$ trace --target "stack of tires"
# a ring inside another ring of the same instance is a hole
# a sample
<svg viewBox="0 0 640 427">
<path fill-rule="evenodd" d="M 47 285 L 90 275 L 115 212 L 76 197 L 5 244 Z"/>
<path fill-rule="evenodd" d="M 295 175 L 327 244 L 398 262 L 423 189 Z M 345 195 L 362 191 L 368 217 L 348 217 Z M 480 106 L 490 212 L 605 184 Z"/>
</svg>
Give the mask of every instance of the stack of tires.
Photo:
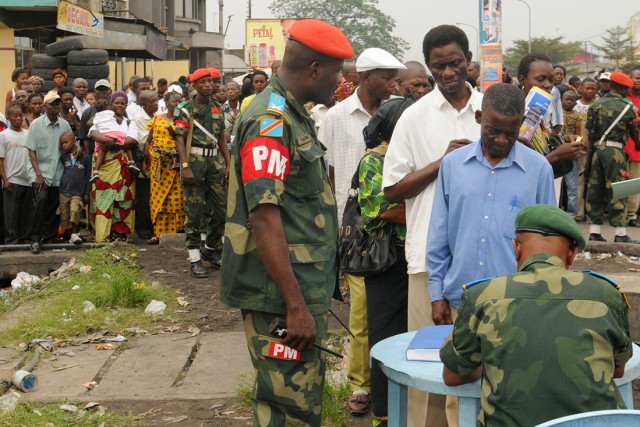
<svg viewBox="0 0 640 427">
<path fill-rule="evenodd" d="M 32 56 L 32 75 L 40 75 L 44 80 L 43 91 L 49 91 L 54 87 L 52 73 L 57 68 L 61 68 L 66 70 L 68 74 L 67 86 L 71 86 L 75 78 L 83 78 L 87 81 L 89 91 L 93 91 L 96 82 L 101 79 L 109 79 L 108 53 L 106 50 L 96 49 L 83 49 L 82 40 L 78 38 L 66 38 L 46 46 L 46 54 L 37 54 Z"/>
</svg>

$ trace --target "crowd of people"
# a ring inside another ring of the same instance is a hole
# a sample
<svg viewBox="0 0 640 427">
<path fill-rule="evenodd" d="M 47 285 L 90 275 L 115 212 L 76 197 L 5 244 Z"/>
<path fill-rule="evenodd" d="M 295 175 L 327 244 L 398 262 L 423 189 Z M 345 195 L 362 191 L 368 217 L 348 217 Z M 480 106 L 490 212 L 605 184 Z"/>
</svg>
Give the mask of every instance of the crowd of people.
<svg viewBox="0 0 640 427">
<path fill-rule="evenodd" d="M 285 425 L 295 422 L 319 427 L 326 354 L 313 346 L 327 337 L 327 314 L 331 298 L 340 296 L 336 243 L 356 173 L 358 203 L 365 232 L 389 231 L 396 260 L 392 266 L 368 275 L 343 275 L 350 306 L 350 341 L 347 376 L 352 391 L 347 408 L 354 416 L 373 412 L 374 425 L 387 425 L 387 380 L 377 363 L 369 364 L 369 349 L 385 338 L 427 325 L 456 324 L 442 351 L 445 384 L 456 385 L 483 377 L 480 425 L 533 425 L 565 414 L 625 406 L 612 378 L 620 376 L 631 353 L 626 307 L 619 292 L 601 276 L 567 271 L 585 240 L 575 222 L 590 221 L 590 241 L 602 241 L 604 213 L 615 230 L 615 242 L 639 244 L 628 236 L 626 226 L 636 227 L 640 196 L 617 199 L 610 184 L 640 176 L 640 143 L 636 123 L 640 101 L 640 65 L 629 72 L 602 72 L 595 78 L 566 77 L 566 69 L 538 52 L 522 57 L 514 81 L 491 86 L 484 94 L 479 91 L 482 69 L 472 59 L 464 31 L 447 24 L 430 29 L 423 41 L 424 62 L 399 62 L 392 53 L 376 47 L 366 48 L 352 63 L 353 49 L 343 32 L 324 22 L 308 19 L 292 25 L 282 61 L 274 61 L 270 74 L 260 69 L 222 87 L 218 69 L 202 67 L 180 81 L 170 82 L 133 76 L 127 91 L 113 91 L 109 80 L 99 80 L 90 95 L 85 79 L 78 78 L 67 88 L 65 70 L 54 70 L 55 89 L 43 95 L 41 78 L 18 68 L 11 76 L 16 86 L 7 93 L 6 129 L 0 133 L 0 173 L 3 185 L 4 243 L 29 243 L 32 253 L 40 253 L 43 243 L 62 239 L 81 244 L 79 225 L 87 205 L 96 243 L 127 238 L 144 230 L 149 244 L 157 244 L 163 233 L 184 232 L 192 278 L 209 277 L 204 261 L 221 270 L 220 300 L 241 310 L 250 354 L 257 373 L 253 399 L 256 425 Z M 457 403 L 455 398 L 409 390 L 410 426 L 457 426 Z M 548 109 L 524 137 L 525 99 L 535 87 L 552 98 Z M 286 320 L 286 336 L 272 337 L 278 317 Z M 531 332 L 532 323 L 544 319 L 544 337 Z M 588 400 L 579 393 L 586 384 L 599 392 Z M 594 381 L 591 371 L 608 372 L 601 381 Z M 525 376 L 514 371 L 537 368 Z"/>
</svg>

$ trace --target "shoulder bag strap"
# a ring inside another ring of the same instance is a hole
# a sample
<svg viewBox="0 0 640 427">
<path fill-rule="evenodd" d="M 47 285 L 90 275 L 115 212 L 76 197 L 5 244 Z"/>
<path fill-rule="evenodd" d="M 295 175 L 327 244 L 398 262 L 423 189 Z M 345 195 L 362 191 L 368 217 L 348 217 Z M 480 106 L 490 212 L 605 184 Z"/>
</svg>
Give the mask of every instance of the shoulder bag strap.
<svg viewBox="0 0 640 427">
<path fill-rule="evenodd" d="M 599 141 L 599 144 L 602 144 L 604 142 L 606 137 L 610 132 L 617 124 L 628 110 L 632 107 L 631 106 L 630 104 L 627 104 L 623 110 L 617 117 L 609 127 L 603 134 Z"/>
</svg>

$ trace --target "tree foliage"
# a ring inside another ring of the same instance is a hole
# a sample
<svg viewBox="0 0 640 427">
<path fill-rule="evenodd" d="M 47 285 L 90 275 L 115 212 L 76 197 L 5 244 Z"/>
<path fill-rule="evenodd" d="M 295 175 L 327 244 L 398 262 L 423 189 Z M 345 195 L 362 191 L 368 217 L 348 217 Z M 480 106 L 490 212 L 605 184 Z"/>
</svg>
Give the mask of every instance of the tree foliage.
<svg viewBox="0 0 640 427">
<path fill-rule="evenodd" d="M 611 62 L 616 68 L 621 68 L 627 72 L 626 68 L 629 68 L 634 65 L 637 58 L 632 38 L 629 34 L 627 29 L 621 26 L 617 26 L 606 30 L 607 35 L 603 37 L 603 44 L 597 46 Z"/>
<path fill-rule="evenodd" d="M 531 39 L 531 52 L 543 53 L 548 56 L 553 64 L 557 64 L 572 58 L 580 52 L 580 42 L 564 42 L 562 36 L 553 38 L 541 37 L 535 37 Z M 510 74 L 516 78 L 518 64 L 524 55 L 528 54 L 528 40 L 515 40 L 514 45 L 506 50 L 504 57 L 504 62 Z"/>
<path fill-rule="evenodd" d="M 322 20 L 332 24 L 341 29 L 349 39 L 355 52 L 356 57 L 365 49 L 371 47 L 378 47 L 386 50 L 401 60 L 405 51 L 409 49 L 409 44 L 403 39 L 392 34 L 396 24 L 394 19 L 377 8 L 379 0 L 274 0 L 269 7 L 270 11 L 279 18 L 313 18 Z"/>
</svg>

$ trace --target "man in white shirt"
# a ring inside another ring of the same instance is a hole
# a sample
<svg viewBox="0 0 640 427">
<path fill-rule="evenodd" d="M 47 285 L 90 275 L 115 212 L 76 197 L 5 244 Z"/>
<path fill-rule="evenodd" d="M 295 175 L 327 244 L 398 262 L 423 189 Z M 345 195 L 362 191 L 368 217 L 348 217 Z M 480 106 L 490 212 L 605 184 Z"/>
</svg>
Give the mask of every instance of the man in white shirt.
<svg viewBox="0 0 640 427">
<path fill-rule="evenodd" d="M 144 78 L 140 78 L 133 81 L 131 88 L 131 93 L 135 94 L 135 101 L 129 103 L 126 109 L 126 114 L 129 119 L 133 120 L 142 109 L 142 103 L 139 97 L 142 92 L 149 89 L 150 86 L 148 81 Z M 157 99 L 157 93 L 156 96 Z"/>
<path fill-rule="evenodd" d="M 396 81 L 399 70 L 406 67 L 389 53 L 380 48 L 369 48 L 362 52 L 356 62 L 360 85 L 352 95 L 328 111 L 319 130 L 319 139 L 327 148 L 326 159 L 329 165 L 329 175 L 335 190 L 339 220 L 341 221 L 352 178 L 366 149 L 363 134 L 363 130 L 382 102 L 390 97 L 396 88 Z M 350 289 L 350 330 L 355 335 L 350 344 L 347 376 L 351 385 L 352 395 L 348 404 L 348 410 L 355 415 L 362 415 L 368 412 L 370 404 L 370 379 L 366 299 L 363 278 L 344 274 L 344 285 Z"/>
<path fill-rule="evenodd" d="M 406 201 L 407 236 L 405 250 L 408 265 L 409 285 L 408 329 L 413 331 L 424 325 L 433 325 L 432 310 L 427 284 L 426 263 L 427 234 L 435 192 L 435 185 L 442 157 L 448 152 L 467 144 L 480 137 L 480 127 L 475 118 L 475 111 L 481 110 L 482 94 L 474 90 L 466 81 L 468 74 L 467 67 L 471 57 L 465 32 L 455 26 L 443 25 L 434 28 L 428 32 L 423 41 L 423 51 L 426 63 L 436 82 L 436 87 L 404 112 L 396 126 L 385 158 L 383 176 L 383 186 L 386 198 L 393 202 Z M 444 411 L 444 396 L 422 393 L 410 388 L 408 406 L 409 412 L 408 425 L 413 427 L 434 426 L 457 426 L 457 407 L 455 399 L 451 401 L 451 411 L 448 402 L 446 418 Z"/>
</svg>

